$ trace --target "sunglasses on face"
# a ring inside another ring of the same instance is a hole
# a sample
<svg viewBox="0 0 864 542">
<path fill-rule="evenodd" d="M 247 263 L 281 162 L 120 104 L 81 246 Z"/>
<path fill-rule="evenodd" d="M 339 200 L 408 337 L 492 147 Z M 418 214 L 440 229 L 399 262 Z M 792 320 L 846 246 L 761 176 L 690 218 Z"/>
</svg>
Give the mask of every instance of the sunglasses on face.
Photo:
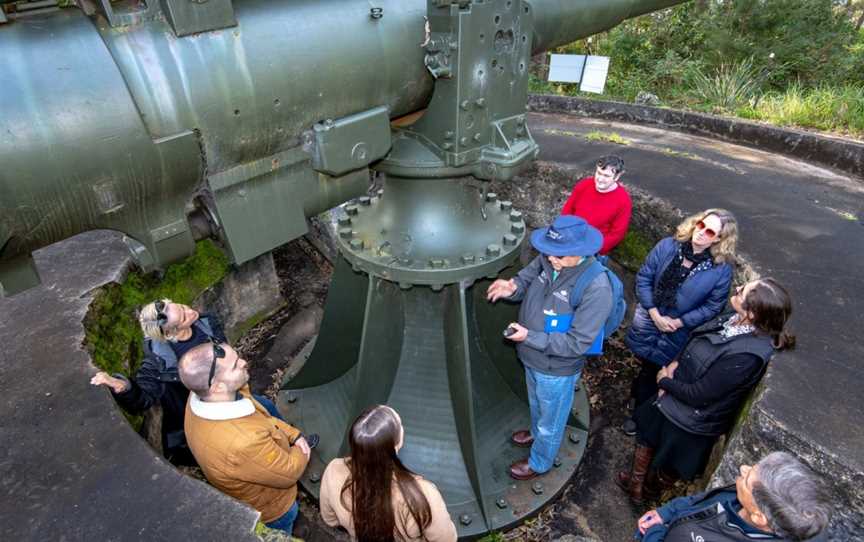
<svg viewBox="0 0 864 542">
<path fill-rule="evenodd" d="M 208 382 L 208 390 L 212 385 L 212 381 L 215 375 L 216 365 L 219 358 L 226 358 L 226 352 L 221 346 L 214 342 L 212 342 L 213 352 L 213 360 L 210 368 Z"/>
<path fill-rule="evenodd" d="M 696 223 L 696 228 L 703 231 L 706 236 L 710 238 L 716 237 L 718 233 L 714 229 L 707 227 L 703 220 Z"/>
<path fill-rule="evenodd" d="M 165 311 L 167 308 L 167 304 L 163 301 L 155 301 L 154 305 L 157 312 L 156 317 L 156 321 L 159 328 L 164 334 L 163 326 L 168 322 L 168 317 Z"/>
</svg>

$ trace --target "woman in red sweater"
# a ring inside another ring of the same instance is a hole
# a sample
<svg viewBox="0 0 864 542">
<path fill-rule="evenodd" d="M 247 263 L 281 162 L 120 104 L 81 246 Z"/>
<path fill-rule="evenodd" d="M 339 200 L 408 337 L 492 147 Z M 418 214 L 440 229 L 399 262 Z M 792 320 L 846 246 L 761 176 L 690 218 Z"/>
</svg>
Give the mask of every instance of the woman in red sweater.
<svg viewBox="0 0 864 542">
<path fill-rule="evenodd" d="M 618 182 L 624 171 L 624 160 L 617 156 L 612 155 L 603 157 L 597 161 L 595 175 L 581 180 L 575 185 L 571 194 L 561 210 L 561 215 L 577 215 L 602 232 L 604 240 L 599 254 L 606 255 L 623 240 L 628 228 L 631 215 L 632 205 L 629 194 Z"/>
</svg>

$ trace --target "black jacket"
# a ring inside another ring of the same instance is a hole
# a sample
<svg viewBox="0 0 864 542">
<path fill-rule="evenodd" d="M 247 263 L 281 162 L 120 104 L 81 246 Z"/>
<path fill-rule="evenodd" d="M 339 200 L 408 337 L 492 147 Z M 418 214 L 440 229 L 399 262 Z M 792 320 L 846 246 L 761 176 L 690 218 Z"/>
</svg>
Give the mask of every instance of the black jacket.
<svg viewBox="0 0 864 542">
<path fill-rule="evenodd" d="M 128 381 L 128 389 L 124 392 L 113 396 L 124 409 L 134 413 L 140 413 L 159 402 L 163 408 L 162 431 L 163 452 L 169 460 L 174 456 L 188 456 L 188 448 L 183 427 L 188 391 L 180 380 L 177 368 L 178 361 L 170 343 L 144 339 L 144 358 L 133 380 L 121 375 L 114 375 Z M 220 323 L 212 316 L 202 315 L 193 326 L 198 328 L 208 340 L 212 339 L 218 342 L 226 342 Z"/>
<path fill-rule="evenodd" d="M 723 322 L 732 315 L 728 313 L 718 317 L 696 329 L 679 357 L 679 365 L 673 379 L 665 378 L 658 381 L 658 386 L 667 392 L 658 400 L 658 409 L 674 424 L 688 432 L 701 435 L 712 436 L 723 434 L 728 431 L 747 395 L 760 380 L 774 351 L 771 339 L 763 335 L 747 333 L 725 339 L 720 333 Z"/>
</svg>

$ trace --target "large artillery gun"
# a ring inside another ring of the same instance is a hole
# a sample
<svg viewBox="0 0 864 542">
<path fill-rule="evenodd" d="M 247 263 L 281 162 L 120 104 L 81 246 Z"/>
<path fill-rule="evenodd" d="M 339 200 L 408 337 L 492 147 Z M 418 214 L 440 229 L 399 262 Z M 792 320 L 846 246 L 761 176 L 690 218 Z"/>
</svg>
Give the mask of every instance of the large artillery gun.
<svg viewBox="0 0 864 542">
<path fill-rule="evenodd" d="M 235 264 L 244 263 L 306 233 L 307 218 L 346 202 L 338 213 L 338 239 L 343 258 L 337 265 L 318 342 L 303 370 L 288 382 L 281 397 L 290 421 L 323 435 L 302 484 L 314 494 L 326 461 L 346 452 L 345 429 L 356 414 L 370 403 L 389 403 L 401 413 L 406 427 L 405 463 L 438 484 L 463 536 L 477 535 L 525 519 L 561 490 L 579 464 L 587 439 L 588 407 L 584 391 L 577 393 L 576 410 L 555 468 L 538 482 L 512 482 L 505 467 L 521 453 L 507 444 L 511 430 L 529 426 L 522 369 L 499 333 L 513 317 L 513 306 L 490 307 L 482 298 L 483 282 L 514 263 L 527 231 L 522 214 L 486 188 L 491 180 L 509 180 L 526 168 L 539 153 L 525 119 L 530 56 L 609 28 L 627 18 L 676 4 L 681 0 L 427 0 L 207 0 L 151 0 L 135 2 L 84 0 L 64 10 L 50 2 L 22 3 L 0 19 L 0 292 L 11 295 L 40 282 L 31 254 L 36 249 L 90 229 L 121 230 L 136 260 L 145 270 L 160 269 L 191 254 L 196 237 L 217 237 Z M 382 191 L 368 195 L 372 170 L 382 179 Z"/>
</svg>

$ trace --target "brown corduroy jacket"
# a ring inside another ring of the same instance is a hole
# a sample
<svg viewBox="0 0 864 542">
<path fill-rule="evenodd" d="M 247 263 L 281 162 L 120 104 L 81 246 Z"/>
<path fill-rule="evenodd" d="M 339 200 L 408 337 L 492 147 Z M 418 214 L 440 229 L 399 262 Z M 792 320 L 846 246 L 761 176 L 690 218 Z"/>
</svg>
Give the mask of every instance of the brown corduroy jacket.
<svg viewBox="0 0 864 542">
<path fill-rule="evenodd" d="M 294 504 L 297 494 L 297 482 L 306 468 L 308 459 L 297 446 L 291 445 L 300 434 L 298 429 L 270 415 L 264 407 L 253 399 L 247 385 L 240 392 L 243 398 L 232 402 L 202 402 L 195 393 L 190 393 L 185 416 L 185 428 L 188 444 L 209 482 L 225 493 L 250 505 L 261 513 L 261 521 L 266 523 L 278 519 Z"/>
</svg>

